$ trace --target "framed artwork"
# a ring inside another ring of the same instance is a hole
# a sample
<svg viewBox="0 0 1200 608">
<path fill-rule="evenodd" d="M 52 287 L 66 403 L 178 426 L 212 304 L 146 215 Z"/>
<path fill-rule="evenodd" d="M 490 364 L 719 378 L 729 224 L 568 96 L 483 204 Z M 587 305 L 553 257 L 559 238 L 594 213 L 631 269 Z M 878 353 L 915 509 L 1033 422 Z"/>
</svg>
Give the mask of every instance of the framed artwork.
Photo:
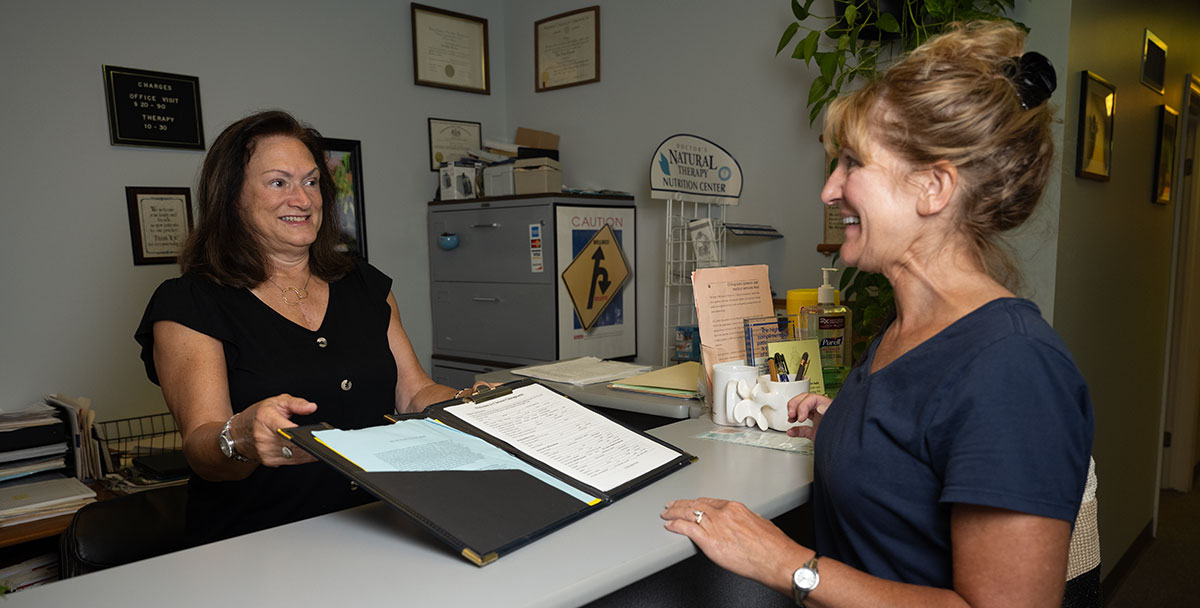
<svg viewBox="0 0 1200 608">
<path fill-rule="evenodd" d="M 600 81 L 600 27 L 599 6 L 591 6 L 546 18 L 535 22 L 535 91 L 540 92 Z"/>
<path fill-rule="evenodd" d="M 1098 75 L 1084 70 L 1081 74 L 1081 90 L 1077 144 L 1076 176 L 1101 181 L 1108 181 L 1111 176 L 1113 137 L 1115 110 L 1115 87 Z"/>
<path fill-rule="evenodd" d="M 415 84 L 490 95 L 490 73 L 488 43 L 488 24 L 486 19 L 418 4 L 412 2 L 411 9 L 414 71 Z"/>
<path fill-rule="evenodd" d="M 1167 52 L 1167 45 L 1147 28 L 1145 29 L 1142 60 L 1141 65 L 1141 83 L 1160 95 L 1164 93 L 1165 73 L 1165 68 Z"/>
<path fill-rule="evenodd" d="M 432 171 L 438 171 L 440 166 L 444 162 L 452 162 L 462 158 L 473 150 L 481 148 L 481 123 L 475 122 L 428 118 L 429 150 Z"/>
<path fill-rule="evenodd" d="M 126 193 L 134 265 L 167 264 L 176 263 L 178 254 L 193 226 L 193 218 L 189 187 L 126 187 Z"/>
<path fill-rule="evenodd" d="M 1165 205 L 1169 204 L 1172 192 L 1178 119 L 1178 112 L 1163 104 L 1159 109 L 1159 123 L 1158 144 L 1156 150 L 1154 190 L 1152 201 L 1157 204 Z"/>
<path fill-rule="evenodd" d="M 341 238 L 338 246 L 339 250 L 367 261 L 367 242 L 366 237 L 361 152 L 361 143 L 355 140 L 323 138 L 327 165 L 332 176 L 335 188 L 335 204 L 341 228 Z"/>
<path fill-rule="evenodd" d="M 201 150 L 205 149 L 198 77 L 103 65 L 103 70 L 110 138 L 111 145 L 177 148 Z"/>
</svg>

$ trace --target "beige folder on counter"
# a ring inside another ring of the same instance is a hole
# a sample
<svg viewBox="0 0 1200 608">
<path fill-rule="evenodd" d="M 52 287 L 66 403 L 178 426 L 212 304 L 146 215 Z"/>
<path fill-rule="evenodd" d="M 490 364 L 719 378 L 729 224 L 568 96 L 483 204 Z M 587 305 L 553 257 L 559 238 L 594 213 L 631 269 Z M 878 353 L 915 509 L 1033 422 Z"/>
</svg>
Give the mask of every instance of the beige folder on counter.
<svg viewBox="0 0 1200 608">
<path fill-rule="evenodd" d="M 608 384 L 609 388 L 628 391 L 660 395 L 686 399 L 699 398 L 698 387 L 698 380 L 701 370 L 699 362 L 691 361 L 630 377 Z"/>
</svg>

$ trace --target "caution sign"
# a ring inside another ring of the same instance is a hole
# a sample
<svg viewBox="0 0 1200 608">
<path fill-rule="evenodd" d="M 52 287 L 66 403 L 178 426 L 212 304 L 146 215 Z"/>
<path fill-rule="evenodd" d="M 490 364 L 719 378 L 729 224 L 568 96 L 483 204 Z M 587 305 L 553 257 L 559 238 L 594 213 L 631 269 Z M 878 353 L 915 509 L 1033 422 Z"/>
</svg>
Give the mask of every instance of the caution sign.
<svg viewBox="0 0 1200 608">
<path fill-rule="evenodd" d="M 630 275 L 629 266 L 610 226 L 606 224 L 597 232 L 563 271 L 561 277 L 580 322 L 585 331 L 590 328 L 608 305 L 613 301 Z"/>
</svg>

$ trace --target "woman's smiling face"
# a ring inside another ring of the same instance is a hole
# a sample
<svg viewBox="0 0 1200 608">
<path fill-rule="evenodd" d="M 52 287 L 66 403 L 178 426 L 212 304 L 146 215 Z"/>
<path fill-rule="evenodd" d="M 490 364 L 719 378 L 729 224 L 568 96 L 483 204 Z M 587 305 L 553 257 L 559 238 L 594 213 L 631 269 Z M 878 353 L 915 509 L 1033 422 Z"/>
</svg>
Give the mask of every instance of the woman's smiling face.
<svg viewBox="0 0 1200 608">
<path fill-rule="evenodd" d="M 246 166 L 241 196 L 243 216 L 269 253 L 290 254 L 306 250 L 315 241 L 322 219 L 322 202 L 318 168 L 310 151 L 300 140 L 286 136 L 268 136 L 257 140 L 252 155 Z"/>
<path fill-rule="evenodd" d="M 845 233 L 845 239 L 839 254 L 846 264 L 877 272 L 881 271 L 890 263 L 899 261 L 914 239 L 918 230 L 915 186 L 904 178 L 911 168 L 872 136 L 863 144 L 870 147 L 870 155 L 865 155 L 845 144 L 840 148 L 837 166 L 824 185 L 821 195 L 823 204 L 840 204 Z"/>
</svg>

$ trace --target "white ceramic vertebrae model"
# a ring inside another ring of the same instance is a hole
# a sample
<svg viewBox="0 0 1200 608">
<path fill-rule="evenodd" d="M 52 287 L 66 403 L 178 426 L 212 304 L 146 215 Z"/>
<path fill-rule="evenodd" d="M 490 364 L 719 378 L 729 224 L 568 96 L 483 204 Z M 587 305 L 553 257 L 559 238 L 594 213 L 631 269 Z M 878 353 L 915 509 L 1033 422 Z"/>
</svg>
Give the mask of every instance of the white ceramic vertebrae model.
<svg viewBox="0 0 1200 608">
<path fill-rule="evenodd" d="M 734 424 L 756 425 L 762 430 L 772 429 L 782 431 L 795 426 L 812 425 L 811 421 L 807 420 L 801 423 L 789 423 L 787 404 L 794 397 L 809 390 L 809 379 L 789 382 L 772 381 L 769 375 L 760 375 L 752 388 L 743 379 L 739 384 L 738 394 L 743 398 L 739 401 L 726 401 L 733 404 L 729 417 Z"/>
</svg>

